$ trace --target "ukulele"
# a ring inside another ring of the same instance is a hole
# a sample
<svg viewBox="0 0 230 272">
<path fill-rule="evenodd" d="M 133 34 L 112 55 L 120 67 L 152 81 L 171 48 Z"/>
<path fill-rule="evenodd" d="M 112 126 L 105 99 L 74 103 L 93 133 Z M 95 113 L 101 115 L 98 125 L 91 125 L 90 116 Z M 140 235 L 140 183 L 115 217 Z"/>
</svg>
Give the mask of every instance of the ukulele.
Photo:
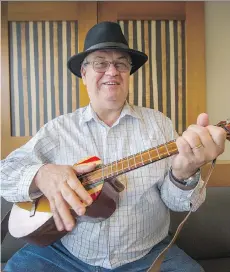
<svg viewBox="0 0 230 272">
<path fill-rule="evenodd" d="M 160 145 L 111 163 L 103 165 L 98 157 L 90 157 L 74 165 L 85 164 L 95 162 L 97 166 L 93 171 L 78 176 L 78 178 L 84 187 L 92 197 L 93 203 L 87 207 L 85 215 L 79 216 L 69 207 L 72 215 L 76 218 L 78 222 L 86 221 L 91 222 L 98 222 L 111 216 L 115 212 L 120 192 L 125 189 L 123 185 L 115 178 L 120 175 L 171 156 L 178 153 L 178 151 L 175 140 L 174 140 L 167 143 Z M 42 196 L 32 202 L 24 202 L 14 203 L 10 214 L 8 227 L 10 234 L 14 237 L 23 239 L 31 243 L 41 246 L 46 246 L 51 244 L 60 239 L 67 234 L 67 230 L 59 231 L 57 230 L 50 208 L 48 199 L 44 196 Z M 230 122 L 221 121 L 216 125 L 226 130 L 228 140 L 230 141 Z"/>
</svg>

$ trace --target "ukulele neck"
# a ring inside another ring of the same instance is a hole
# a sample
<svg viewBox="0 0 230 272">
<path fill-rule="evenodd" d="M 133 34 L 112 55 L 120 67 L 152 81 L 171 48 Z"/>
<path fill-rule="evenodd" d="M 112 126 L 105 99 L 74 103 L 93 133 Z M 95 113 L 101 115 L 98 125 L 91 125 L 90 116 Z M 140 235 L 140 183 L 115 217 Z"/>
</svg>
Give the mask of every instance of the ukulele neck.
<svg viewBox="0 0 230 272">
<path fill-rule="evenodd" d="M 97 169 L 87 174 L 82 175 L 78 177 L 81 181 L 82 185 L 91 184 L 95 183 L 102 179 L 113 178 L 117 176 L 128 172 L 149 164 L 171 156 L 177 154 L 178 150 L 176 144 L 174 140 L 167 143 L 158 146 L 130 156 L 114 162 L 101 166 Z"/>
</svg>

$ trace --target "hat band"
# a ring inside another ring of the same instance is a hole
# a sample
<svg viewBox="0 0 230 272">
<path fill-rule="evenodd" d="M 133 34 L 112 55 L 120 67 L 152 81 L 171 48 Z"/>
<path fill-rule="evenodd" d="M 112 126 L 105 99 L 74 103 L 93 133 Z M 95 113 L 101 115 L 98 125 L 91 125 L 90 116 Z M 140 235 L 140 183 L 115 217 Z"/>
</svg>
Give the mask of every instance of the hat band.
<svg viewBox="0 0 230 272">
<path fill-rule="evenodd" d="M 120 43 L 110 42 L 106 42 L 104 43 L 100 43 L 92 46 L 85 50 L 86 51 L 97 49 L 101 49 L 105 47 L 117 47 L 125 49 L 129 49 L 129 48 L 126 44 Z"/>
</svg>

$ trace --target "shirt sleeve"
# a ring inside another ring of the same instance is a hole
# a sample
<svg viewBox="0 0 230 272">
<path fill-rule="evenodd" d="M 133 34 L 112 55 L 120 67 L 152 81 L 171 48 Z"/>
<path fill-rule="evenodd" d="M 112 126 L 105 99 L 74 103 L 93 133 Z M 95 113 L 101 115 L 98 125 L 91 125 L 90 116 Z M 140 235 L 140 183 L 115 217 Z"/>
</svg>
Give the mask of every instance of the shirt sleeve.
<svg viewBox="0 0 230 272">
<path fill-rule="evenodd" d="M 197 210 L 204 201 L 206 196 L 206 190 L 202 190 L 201 194 L 201 189 L 204 183 L 204 182 L 201 178 L 195 188 L 191 190 L 184 190 L 178 187 L 170 180 L 169 175 L 167 175 L 162 184 L 160 188 L 161 196 L 161 197 L 165 204 L 168 208 L 174 211 L 188 211 L 192 208 L 193 211 Z"/>
<path fill-rule="evenodd" d="M 172 157 L 167 159 L 167 165 L 165 173 L 166 173 L 164 178 L 162 182 L 159 182 L 158 187 L 160 191 L 161 197 L 166 206 L 170 209 L 174 211 L 188 211 L 191 209 L 195 212 L 205 200 L 206 196 L 206 190 L 201 190 L 204 183 L 200 175 L 200 179 L 194 189 L 188 190 L 186 187 L 182 189 L 175 185 L 170 179 L 169 174 L 169 170 L 171 166 Z M 169 141 L 176 139 L 178 135 L 173 128 L 172 122 L 166 117 L 166 123 L 164 132 L 165 134 L 165 138 Z"/>
<path fill-rule="evenodd" d="M 53 163 L 58 154 L 59 150 L 59 143 L 57 130 L 55 128 L 54 121 L 50 121 L 50 122 L 40 129 L 34 137 L 23 146 L 19 148 L 14 151 L 4 159 L 1 163 L 1 194 L 7 201 L 12 202 L 20 202 L 29 201 L 42 194 L 38 192 L 34 192 L 30 195 L 29 189 L 34 177 L 42 165 L 49 163 Z"/>
</svg>

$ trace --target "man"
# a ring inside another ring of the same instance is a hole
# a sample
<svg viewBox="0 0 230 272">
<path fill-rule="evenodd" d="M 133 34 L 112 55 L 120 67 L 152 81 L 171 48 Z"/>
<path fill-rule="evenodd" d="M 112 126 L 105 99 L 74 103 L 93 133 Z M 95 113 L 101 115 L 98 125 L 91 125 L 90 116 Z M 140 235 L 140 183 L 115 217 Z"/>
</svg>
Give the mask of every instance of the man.
<svg viewBox="0 0 230 272">
<path fill-rule="evenodd" d="M 129 76 L 147 61 L 147 56 L 143 53 L 129 48 L 118 24 L 110 22 L 104 22 L 94 26 L 87 34 L 84 51 L 72 57 L 68 63 L 69 70 L 82 79 L 87 89 L 91 103 L 86 107 L 48 122 L 27 144 L 10 154 L 2 163 L 2 195 L 9 201 L 27 201 L 42 194 L 48 198 L 58 231 L 65 229 L 70 232 L 57 243 L 45 248 L 28 245 L 15 254 L 8 263 L 5 271 L 109 271 L 147 271 L 150 266 L 159 253 L 169 242 L 168 232 L 170 220 L 168 208 L 177 211 L 188 211 L 193 203 L 197 208 L 204 200 L 204 194 L 194 202 L 203 183 L 200 178 L 199 169 L 202 165 L 212 160 L 224 151 L 225 133 L 221 128 L 208 125 L 208 118 L 206 114 L 202 114 L 198 117 L 197 124 L 190 126 L 176 142 L 180 153 L 171 159 L 165 159 L 117 177 L 125 188 L 119 195 L 119 204 L 113 215 L 104 221 L 95 223 L 85 222 L 74 223 L 67 204 L 69 204 L 80 217 L 93 201 L 76 176 L 90 171 L 96 168 L 94 164 L 71 167 L 77 162 L 86 157 L 95 155 L 101 158 L 104 164 L 123 158 L 174 139 L 175 135 L 171 121 L 160 112 L 150 109 L 129 105 L 126 100 L 128 94 Z M 168 252 L 160 271 L 203 271 L 201 267 L 181 250 L 174 245 Z"/>
</svg>

